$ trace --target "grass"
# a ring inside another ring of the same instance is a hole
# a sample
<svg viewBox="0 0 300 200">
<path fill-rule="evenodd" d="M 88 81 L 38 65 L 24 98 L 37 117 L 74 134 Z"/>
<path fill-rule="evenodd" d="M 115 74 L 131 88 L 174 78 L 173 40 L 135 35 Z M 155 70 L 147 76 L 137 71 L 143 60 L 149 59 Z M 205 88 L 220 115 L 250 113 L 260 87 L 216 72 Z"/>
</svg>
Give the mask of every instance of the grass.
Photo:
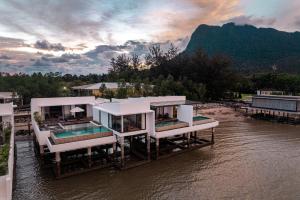
<svg viewBox="0 0 300 200">
<path fill-rule="evenodd" d="M 243 94 L 245 93 L 241 94 L 241 100 L 247 100 L 252 99 L 250 98 L 254 95 L 252 94 Z"/>
</svg>

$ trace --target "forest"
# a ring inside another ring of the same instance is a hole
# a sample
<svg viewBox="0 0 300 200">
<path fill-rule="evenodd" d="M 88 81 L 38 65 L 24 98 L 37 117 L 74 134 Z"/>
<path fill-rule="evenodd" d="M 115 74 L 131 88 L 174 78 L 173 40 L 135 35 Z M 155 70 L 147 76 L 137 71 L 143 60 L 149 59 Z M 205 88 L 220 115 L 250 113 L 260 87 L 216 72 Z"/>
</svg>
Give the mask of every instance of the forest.
<svg viewBox="0 0 300 200">
<path fill-rule="evenodd" d="M 118 91 L 114 93 L 101 86 L 99 89 L 105 98 L 125 98 L 129 96 L 147 96 L 170 95 L 185 95 L 189 100 L 212 101 L 239 98 L 242 93 L 255 93 L 257 89 L 267 89 L 282 90 L 288 93 L 296 94 L 300 93 L 300 74 L 294 74 L 280 73 L 275 70 L 269 73 L 243 74 L 235 70 L 231 61 L 226 56 L 216 56 L 210 57 L 202 51 L 189 55 L 178 53 L 178 50 L 172 45 L 167 51 L 163 51 L 158 44 L 150 48 L 147 56 L 143 59 L 136 55 L 127 55 L 123 54 L 112 59 L 110 69 L 107 74 L 96 74 L 82 75 L 62 74 L 50 72 L 45 74 L 39 73 L 29 74 L 14 74 L 0 73 L 0 91 L 11 91 L 17 93 L 23 100 L 25 104 L 29 104 L 31 98 L 38 97 L 47 97 L 70 96 L 74 95 L 70 88 L 73 86 L 101 82 L 118 82 L 120 85 Z M 126 86 L 126 82 L 132 83 L 133 87 Z"/>
</svg>

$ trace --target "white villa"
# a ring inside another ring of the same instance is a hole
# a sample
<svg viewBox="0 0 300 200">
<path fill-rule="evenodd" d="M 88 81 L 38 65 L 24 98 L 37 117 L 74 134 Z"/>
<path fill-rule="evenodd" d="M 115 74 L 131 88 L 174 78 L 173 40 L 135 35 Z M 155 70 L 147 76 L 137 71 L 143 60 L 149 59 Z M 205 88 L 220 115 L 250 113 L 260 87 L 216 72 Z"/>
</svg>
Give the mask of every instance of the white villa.
<svg viewBox="0 0 300 200">
<path fill-rule="evenodd" d="M 14 122 L 13 105 L 12 103 L 9 103 L 5 104 L 0 104 L 0 119 L 1 129 L 3 129 L 10 124 L 12 128 L 12 133 L 10 139 L 9 146 L 10 148 L 9 153 L 9 157 L 7 165 L 8 165 L 8 170 L 6 175 L 0 176 L 0 199 L 5 199 L 9 200 L 12 199 L 12 188 L 13 184 L 14 156 Z M 0 130 L 0 134 L 2 131 L 4 130 Z"/>
<path fill-rule="evenodd" d="M 168 152 L 172 146 L 183 149 L 192 149 L 213 144 L 213 138 L 214 128 L 219 125 L 219 122 L 203 116 L 198 116 L 195 107 L 200 102 L 195 102 L 187 101 L 185 96 L 165 96 L 163 97 L 147 97 L 105 100 L 96 101 L 94 97 L 78 97 L 46 98 L 32 99 L 31 106 L 33 128 L 40 147 L 40 153 L 43 154 L 46 152 L 55 153 L 55 159 L 57 167 L 57 175 L 61 175 L 60 166 L 62 159 L 61 154 L 69 151 L 80 150 L 84 150 L 83 154 L 88 156 L 88 167 L 93 165 L 92 156 L 105 154 L 109 158 L 114 157 L 113 160 L 117 161 L 119 167 L 123 168 L 133 160 L 129 158 L 132 154 L 145 162 L 149 162 L 152 158 L 157 159 Z M 198 131 L 211 129 L 212 137 L 211 141 L 199 139 Z M 81 108 L 81 112 L 76 114 L 80 114 L 79 118 L 72 118 L 72 111 Z M 39 113 L 42 123 L 36 121 L 36 112 Z"/>
</svg>

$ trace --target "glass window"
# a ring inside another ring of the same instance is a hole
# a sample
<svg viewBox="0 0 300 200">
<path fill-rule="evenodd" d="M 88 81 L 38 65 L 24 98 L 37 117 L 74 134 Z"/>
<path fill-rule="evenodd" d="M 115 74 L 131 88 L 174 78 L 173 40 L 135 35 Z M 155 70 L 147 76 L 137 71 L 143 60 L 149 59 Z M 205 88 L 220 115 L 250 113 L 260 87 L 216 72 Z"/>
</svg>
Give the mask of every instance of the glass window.
<svg viewBox="0 0 300 200">
<path fill-rule="evenodd" d="M 135 115 L 129 115 L 123 116 L 123 121 L 124 125 L 123 128 L 124 132 L 130 132 L 134 131 L 143 130 L 146 128 L 145 124 L 145 114 L 137 114 Z"/>
<path fill-rule="evenodd" d="M 116 116 L 109 114 L 108 118 L 109 118 L 108 122 L 109 122 L 108 124 L 109 128 L 110 128 L 116 131 L 121 132 L 121 116 Z"/>
</svg>

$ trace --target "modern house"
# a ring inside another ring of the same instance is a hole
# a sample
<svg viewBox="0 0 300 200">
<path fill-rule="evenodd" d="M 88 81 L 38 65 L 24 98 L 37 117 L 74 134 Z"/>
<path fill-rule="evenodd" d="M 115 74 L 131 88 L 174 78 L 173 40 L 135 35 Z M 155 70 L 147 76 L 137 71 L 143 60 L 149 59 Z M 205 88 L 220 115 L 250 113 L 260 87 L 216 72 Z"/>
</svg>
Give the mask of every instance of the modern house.
<svg viewBox="0 0 300 200">
<path fill-rule="evenodd" d="M 92 108 L 94 105 L 105 101 L 96 100 L 94 96 L 89 96 L 85 97 L 69 97 L 47 98 L 36 98 L 31 100 L 31 111 L 32 125 L 35 133 L 36 141 L 39 146 L 39 152 L 42 157 L 46 154 L 55 154 L 55 158 L 57 165 L 57 174 L 59 177 L 61 173 L 60 170 L 61 152 L 67 152 L 82 149 L 86 149 L 89 156 L 91 156 L 92 147 L 97 146 L 110 144 L 112 146 L 115 144 L 116 140 L 111 131 L 91 122 L 92 120 Z"/>
<path fill-rule="evenodd" d="M 0 149 L 3 148 L 9 148 L 9 156 L 7 162 L 3 163 L 0 163 L 2 168 L 4 167 L 8 169 L 2 175 L 3 171 L 0 172 L 0 199 L 5 199 L 9 200 L 12 199 L 13 176 L 14 164 L 14 121 L 13 106 L 12 102 L 7 104 L 0 104 L 0 134 L 1 138 L 0 145 Z M 10 132 L 11 130 L 10 138 L 4 138 L 8 136 L 3 136 L 4 129 L 8 127 L 11 127 Z"/>
<path fill-rule="evenodd" d="M 75 86 L 71 88 L 73 92 L 77 95 L 82 96 L 102 96 L 100 88 L 103 87 L 104 87 L 108 90 L 110 90 L 113 92 L 115 92 L 119 87 L 119 83 L 115 82 L 99 82 L 99 83 L 84 85 L 79 86 Z M 129 83 L 125 83 L 126 86 L 131 86 L 133 85 Z"/>
<path fill-rule="evenodd" d="M 197 106 L 198 102 L 187 101 L 184 96 L 166 96 L 162 97 L 146 97 L 122 99 L 117 99 L 96 101 L 94 97 L 76 97 L 32 99 L 31 106 L 33 128 L 39 145 L 40 154 L 55 154 L 56 167 L 58 176 L 66 171 L 61 169 L 61 164 L 69 158 L 72 153 L 78 154 L 82 156 L 81 161 L 87 160 L 89 168 L 97 167 L 97 163 L 105 163 L 112 162 L 116 166 L 123 168 L 131 167 L 148 162 L 152 159 L 157 159 L 179 150 L 185 150 L 203 147 L 213 143 L 213 137 L 214 129 L 219 123 L 213 119 L 197 115 Z M 203 139 L 200 138 L 202 130 L 211 130 L 211 140 Z M 76 109 L 81 112 L 80 118 L 69 118 Z M 89 120 L 81 120 L 86 117 Z"/>
<path fill-rule="evenodd" d="M 215 127 L 219 124 L 217 121 L 201 116 L 194 116 L 194 105 L 199 104 L 199 102 L 186 101 L 185 96 L 166 96 L 162 97 L 147 97 L 123 99 L 113 99 L 111 103 L 104 103 L 93 107 L 93 116 L 95 121 L 102 125 L 111 129 L 116 136 L 121 150 L 121 162 L 122 168 L 125 164 L 125 155 L 124 144 L 126 139 L 129 140 L 129 147 L 131 150 L 132 139 L 141 138 L 147 158 L 151 159 L 151 152 L 155 153 L 154 158 L 157 159 L 166 152 L 159 148 L 161 145 L 170 150 L 172 147 L 186 149 L 193 145 L 197 146 L 199 143 L 201 147 L 201 142 L 197 136 L 196 132 L 207 129 L 212 129 L 212 133 Z M 151 145 L 155 147 L 155 151 L 150 150 Z"/>
</svg>

